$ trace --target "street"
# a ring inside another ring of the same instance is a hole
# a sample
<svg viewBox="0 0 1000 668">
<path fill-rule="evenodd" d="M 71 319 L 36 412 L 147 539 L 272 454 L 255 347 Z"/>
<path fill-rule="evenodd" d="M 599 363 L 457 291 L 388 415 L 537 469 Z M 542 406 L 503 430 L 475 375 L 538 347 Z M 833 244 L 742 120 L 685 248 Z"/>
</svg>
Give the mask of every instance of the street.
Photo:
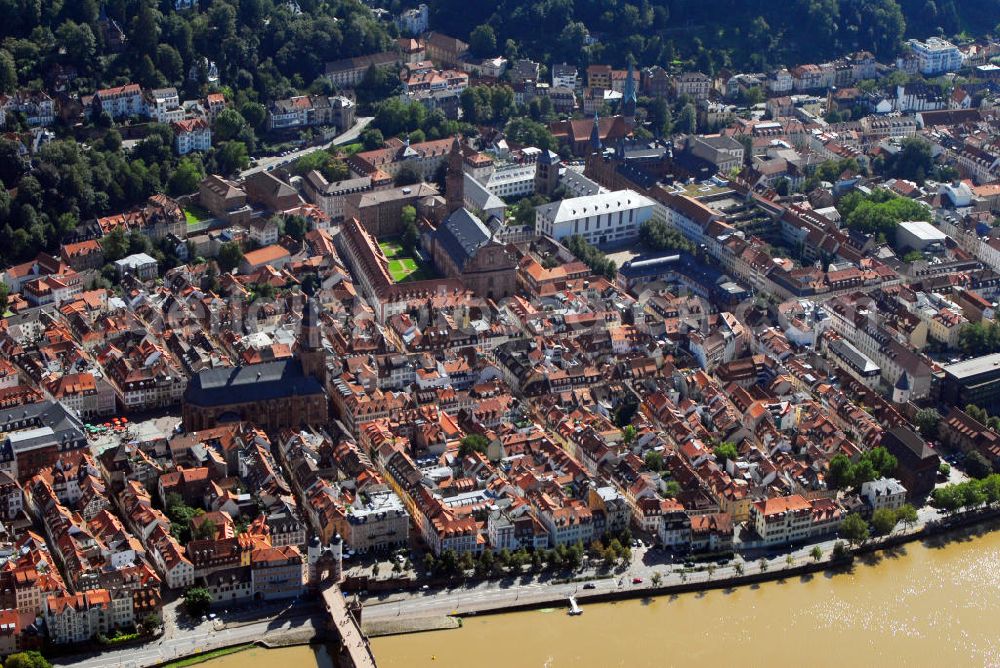
<svg viewBox="0 0 1000 668">
<path fill-rule="evenodd" d="M 241 172 L 240 176 L 244 178 L 254 173 L 276 167 L 280 165 L 287 164 L 317 150 L 333 146 L 351 143 L 357 140 L 374 117 L 358 117 L 351 128 L 334 138 L 327 145 L 311 146 L 283 155 L 260 157 L 257 161 L 257 165 Z"/>
</svg>

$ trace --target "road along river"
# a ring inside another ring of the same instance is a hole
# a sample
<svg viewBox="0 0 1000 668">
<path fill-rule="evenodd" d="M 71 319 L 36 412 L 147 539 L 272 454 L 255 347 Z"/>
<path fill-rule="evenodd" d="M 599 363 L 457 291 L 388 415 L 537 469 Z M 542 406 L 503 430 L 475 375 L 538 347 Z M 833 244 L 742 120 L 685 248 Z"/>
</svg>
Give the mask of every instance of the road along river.
<svg viewBox="0 0 1000 668">
<path fill-rule="evenodd" d="M 1000 531 L 978 536 L 952 536 L 948 542 L 913 543 L 857 561 L 851 572 L 825 572 L 742 588 L 583 606 L 583 615 L 570 618 L 564 608 L 465 618 L 462 629 L 377 638 L 372 643 L 380 668 L 469 668 L 519 668 L 523 667 L 576 668 L 748 665 L 789 666 L 1000 666 Z M 326 651 L 301 647 L 278 650 L 253 650 L 203 664 L 208 668 L 225 668 L 288 665 L 304 668 L 331 666 Z"/>
</svg>

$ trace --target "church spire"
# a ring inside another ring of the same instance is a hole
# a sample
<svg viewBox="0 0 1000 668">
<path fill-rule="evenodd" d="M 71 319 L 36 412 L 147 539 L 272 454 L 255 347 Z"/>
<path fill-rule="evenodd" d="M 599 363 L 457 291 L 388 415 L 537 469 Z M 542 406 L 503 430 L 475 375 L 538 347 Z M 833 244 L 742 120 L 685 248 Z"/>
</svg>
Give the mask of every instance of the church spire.
<svg viewBox="0 0 1000 668">
<path fill-rule="evenodd" d="M 300 331 L 298 357 L 305 375 L 314 377 L 322 386 L 326 386 L 327 377 L 326 360 L 321 327 L 319 305 L 316 299 L 307 296 L 304 304 L 300 327 Z"/>
<path fill-rule="evenodd" d="M 602 149 L 602 143 L 600 138 L 599 115 L 595 112 L 593 125 L 590 137 L 590 143 L 591 147 L 594 152 L 600 152 Z"/>
<path fill-rule="evenodd" d="M 634 122 L 637 103 L 637 95 L 634 77 L 634 70 L 632 58 L 630 56 L 628 63 L 627 74 L 622 101 L 621 112 L 625 118 L 626 122 L 630 129 L 634 126 Z"/>
<path fill-rule="evenodd" d="M 457 134 L 453 141 L 447 161 L 446 186 L 446 193 L 447 213 L 450 214 L 464 207 L 464 172 L 463 167 L 464 157 L 460 140 Z"/>
</svg>

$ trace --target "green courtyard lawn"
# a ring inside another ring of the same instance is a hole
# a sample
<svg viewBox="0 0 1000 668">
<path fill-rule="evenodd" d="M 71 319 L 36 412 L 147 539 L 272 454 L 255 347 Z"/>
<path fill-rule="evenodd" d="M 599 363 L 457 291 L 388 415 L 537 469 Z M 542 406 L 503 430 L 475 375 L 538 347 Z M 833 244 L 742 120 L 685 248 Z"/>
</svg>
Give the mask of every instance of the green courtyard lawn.
<svg viewBox="0 0 1000 668">
<path fill-rule="evenodd" d="M 388 240 L 386 241 L 380 241 L 379 246 L 387 258 L 391 260 L 398 255 L 403 255 L 403 247 L 399 242 L 392 240 Z"/>
<path fill-rule="evenodd" d="M 193 225 L 213 217 L 209 211 L 196 204 L 189 204 L 183 209 L 187 224 L 189 225 Z"/>
<path fill-rule="evenodd" d="M 399 242 L 392 240 L 378 242 L 381 250 L 389 261 L 388 268 L 393 281 L 397 283 L 429 279 L 434 276 L 432 271 L 414 257 L 407 254 Z"/>
</svg>

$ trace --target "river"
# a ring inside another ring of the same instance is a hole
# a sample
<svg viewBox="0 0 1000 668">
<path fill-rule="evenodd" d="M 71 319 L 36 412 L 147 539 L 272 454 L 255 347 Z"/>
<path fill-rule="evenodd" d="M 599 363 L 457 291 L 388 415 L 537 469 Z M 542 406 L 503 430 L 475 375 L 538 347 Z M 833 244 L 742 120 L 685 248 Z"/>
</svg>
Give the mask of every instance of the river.
<svg viewBox="0 0 1000 668">
<path fill-rule="evenodd" d="M 570 617 L 561 609 L 467 618 L 461 629 L 374 639 L 373 648 L 381 668 L 522 668 L 576 668 L 746 665 L 797 666 L 997 666 L 1000 658 L 1000 531 L 929 547 L 916 542 L 857 564 L 851 572 L 823 573 L 737 589 L 584 606 L 583 616 Z M 308 647 L 237 654 L 205 665 L 211 668 L 288 665 L 306 668 L 331 665 L 324 653 L 319 662 Z"/>
</svg>

